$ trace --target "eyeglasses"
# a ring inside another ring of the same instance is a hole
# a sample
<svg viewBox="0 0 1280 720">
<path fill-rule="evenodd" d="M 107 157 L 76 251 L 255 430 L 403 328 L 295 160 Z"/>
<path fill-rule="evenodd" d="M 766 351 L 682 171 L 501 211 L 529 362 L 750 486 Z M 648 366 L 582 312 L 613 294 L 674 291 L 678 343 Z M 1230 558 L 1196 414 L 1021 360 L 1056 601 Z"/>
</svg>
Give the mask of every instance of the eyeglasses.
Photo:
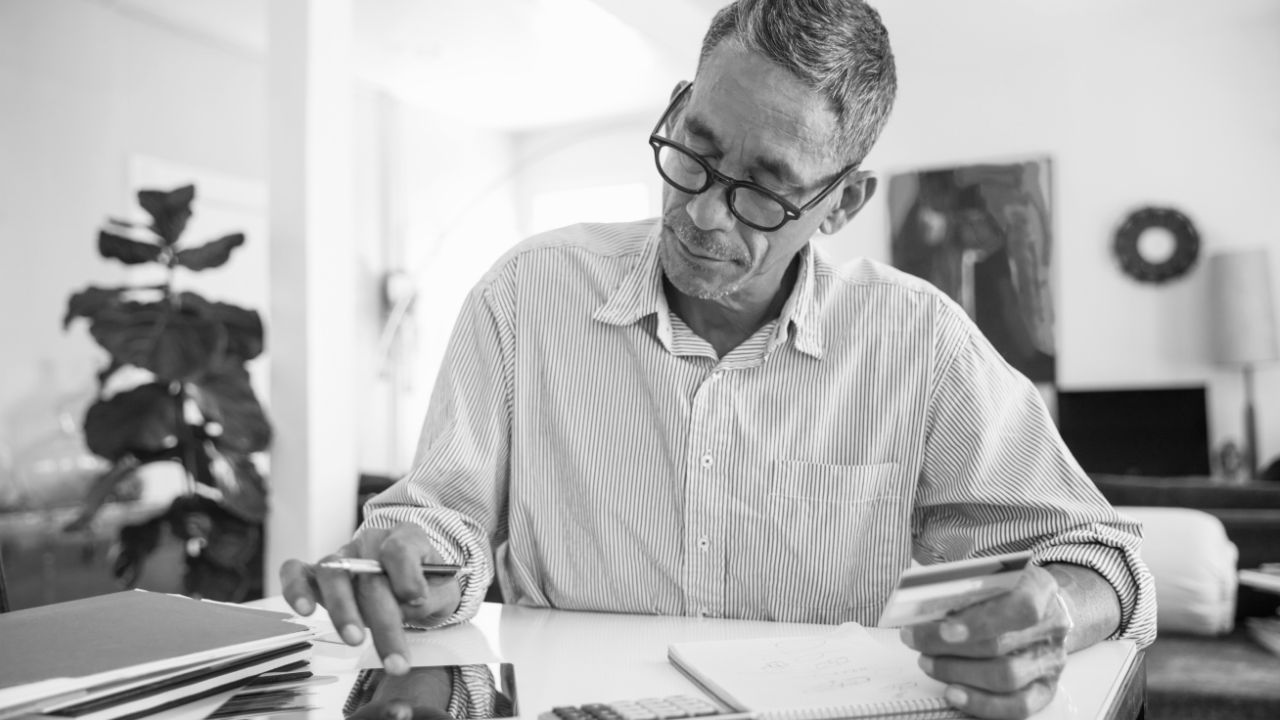
<svg viewBox="0 0 1280 720">
<path fill-rule="evenodd" d="M 753 182 L 736 180 L 711 167 L 704 158 L 678 142 L 659 136 L 658 132 L 692 87 L 691 82 L 674 98 L 650 135 L 649 143 L 654 150 L 657 169 L 666 182 L 681 192 L 692 195 L 702 194 L 718 181 L 728 188 L 727 203 L 732 214 L 746 225 L 762 232 L 771 232 L 800 217 L 829 194 L 858 167 L 857 163 L 848 166 L 815 197 L 802 206 L 798 206 L 772 191 Z"/>
</svg>

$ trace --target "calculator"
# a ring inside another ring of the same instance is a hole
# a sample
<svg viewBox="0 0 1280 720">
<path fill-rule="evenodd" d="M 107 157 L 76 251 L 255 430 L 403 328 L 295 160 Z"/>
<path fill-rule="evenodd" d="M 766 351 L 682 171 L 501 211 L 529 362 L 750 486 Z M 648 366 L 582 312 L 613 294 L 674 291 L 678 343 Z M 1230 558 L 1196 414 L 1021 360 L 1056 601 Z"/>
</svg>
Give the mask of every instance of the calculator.
<svg viewBox="0 0 1280 720">
<path fill-rule="evenodd" d="M 557 707 L 538 716 L 538 720 L 675 720 L 687 718 L 722 716 L 719 720 L 727 720 L 726 715 L 746 717 L 742 714 L 726 710 L 705 699 L 686 695 L 677 695 L 660 698 L 648 698 L 636 700 Z"/>
</svg>

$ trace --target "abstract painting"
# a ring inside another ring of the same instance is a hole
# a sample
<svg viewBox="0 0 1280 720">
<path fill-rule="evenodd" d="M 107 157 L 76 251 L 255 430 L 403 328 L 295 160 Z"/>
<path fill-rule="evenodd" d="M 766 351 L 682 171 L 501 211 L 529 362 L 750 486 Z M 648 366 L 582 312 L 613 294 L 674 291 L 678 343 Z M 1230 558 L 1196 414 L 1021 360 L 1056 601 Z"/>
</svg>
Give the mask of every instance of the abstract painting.
<svg viewBox="0 0 1280 720">
<path fill-rule="evenodd" d="M 1037 383 L 1054 383 L 1056 374 L 1053 301 L 1051 287 L 1051 249 L 1050 160 L 1043 158 L 1016 163 L 975 165 L 900 174 L 890 177 L 889 192 L 892 261 L 894 266 L 934 284 L 959 304 L 1009 364 Z"/>
</svg>

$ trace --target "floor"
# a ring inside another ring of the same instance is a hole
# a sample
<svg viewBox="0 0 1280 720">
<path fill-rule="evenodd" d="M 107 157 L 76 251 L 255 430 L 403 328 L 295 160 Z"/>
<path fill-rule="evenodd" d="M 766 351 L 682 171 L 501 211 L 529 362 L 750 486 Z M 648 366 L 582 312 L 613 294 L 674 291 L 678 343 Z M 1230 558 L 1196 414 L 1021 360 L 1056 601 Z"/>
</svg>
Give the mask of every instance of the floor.
<svg viewBox="0 0 1280 720">
<path fill-rule="evenodd" d="M 1280 657 L 1272 654 L 1253 641 L 1241 626 L 1228 636 L 1216 638 L 1171 635 L 1161 637 L 1147 650 L 1148 720 L 1181 720 L 1185 718 L 1206 719 L 1275 720 L 1280 717 Z"/>
</svg>

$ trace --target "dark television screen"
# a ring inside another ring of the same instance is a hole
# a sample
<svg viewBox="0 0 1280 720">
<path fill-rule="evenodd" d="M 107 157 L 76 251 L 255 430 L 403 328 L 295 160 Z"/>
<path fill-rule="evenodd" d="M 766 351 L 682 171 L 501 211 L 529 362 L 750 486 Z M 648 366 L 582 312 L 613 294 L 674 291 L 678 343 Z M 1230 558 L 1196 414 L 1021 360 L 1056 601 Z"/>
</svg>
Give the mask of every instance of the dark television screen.
<svg viewBox="0 0 1280 720">
<path fill-rule="evenodd" d="M 1150 476 L 1210 475 L 1208 430 L 1205 389 L 1201 387 L 1135 390 L 1079 391 L 1059 391 L 1057 400 L 1060 433 L 1085 472 Z"/>
</svg>

